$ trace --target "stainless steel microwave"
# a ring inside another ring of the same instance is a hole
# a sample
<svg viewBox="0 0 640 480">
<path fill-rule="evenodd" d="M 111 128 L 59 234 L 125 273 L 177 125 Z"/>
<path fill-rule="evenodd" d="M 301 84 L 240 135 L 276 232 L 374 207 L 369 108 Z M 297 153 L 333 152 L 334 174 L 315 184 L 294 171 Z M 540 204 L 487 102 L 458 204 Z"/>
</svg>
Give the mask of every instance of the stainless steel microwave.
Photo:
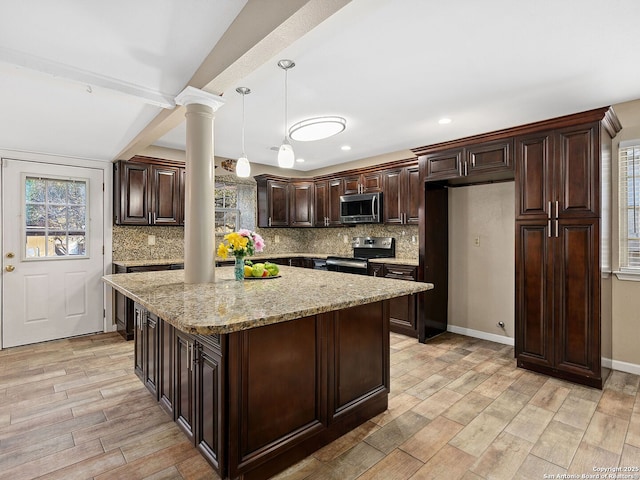
<svg viewBox="0 0 640 480">
<path fill-rule="evenodd" d="M 380 223 L 382 220 L 382 192 L 348 195 L 340 196 L 340 222 L 346 224 L 371 223 Z"/>
</svg>

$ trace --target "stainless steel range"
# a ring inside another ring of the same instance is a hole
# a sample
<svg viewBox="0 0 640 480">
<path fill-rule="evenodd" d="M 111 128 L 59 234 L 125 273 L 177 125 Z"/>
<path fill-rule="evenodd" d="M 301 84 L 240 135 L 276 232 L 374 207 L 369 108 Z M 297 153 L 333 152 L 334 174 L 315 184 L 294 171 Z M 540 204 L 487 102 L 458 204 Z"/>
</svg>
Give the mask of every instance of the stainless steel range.
<svg viewBox="0 0 640 480">
<path fill-rule="evenodd" d="M 333 256 L 327 257 L 326 264 L 327 270 L 367 275 L 368 273 L 368 260 L 374 258 L 391 258 L 395 257 L 395 239 L 391 237 L 354 237 L 352 242 L 353 252 L 353 257 L 341 257 Z"/>
</svg>

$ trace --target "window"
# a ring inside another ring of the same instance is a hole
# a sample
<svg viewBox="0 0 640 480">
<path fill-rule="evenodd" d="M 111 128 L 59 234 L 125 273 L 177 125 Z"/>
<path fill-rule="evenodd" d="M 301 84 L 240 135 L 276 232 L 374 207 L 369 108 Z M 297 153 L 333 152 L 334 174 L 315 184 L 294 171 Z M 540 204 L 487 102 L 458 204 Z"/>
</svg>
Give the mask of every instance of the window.
<svg viewBox="0 0 640 480">
<path fill-rule="evenodd" d="M 619 189 L 620 223 L 620 270 L 637 270 L 640 274 L 640 140 L 630 142 L 621 142 L 619 150 Z"/>
<path fill-rule="evenodd" d="M 26 176 L 24 180 L 25 194 L 25 258 L 48 258 L 78 256 L 85 256 L 87 197 L 87 181 L 50 178 L 32 177 Z"/>
<path fill-rule="evenodd" d="M 235 185 L 223 184 L 216 184 L 215 189 L 215 234 L 226 234 L 238 230 L 240 223 L 240 211 L 238 207 L 237 190 Z"/>
</svg>

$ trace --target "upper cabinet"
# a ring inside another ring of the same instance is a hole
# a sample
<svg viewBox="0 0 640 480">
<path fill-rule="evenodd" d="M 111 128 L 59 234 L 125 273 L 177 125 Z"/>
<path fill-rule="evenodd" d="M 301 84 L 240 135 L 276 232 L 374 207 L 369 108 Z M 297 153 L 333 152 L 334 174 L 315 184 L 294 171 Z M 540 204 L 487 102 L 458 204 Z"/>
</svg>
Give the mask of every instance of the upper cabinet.
<svg viewBox="0 0 640 480">
<path fill-rule="evenodd" d="M 422 184 L 420 180 L 420 172 L 418 164 L 387 170 L 382 173 L 384 197 L 383 201 L 384 219 L 384 223 L 391 224 L 418 224 L 419 218 L 420 197 L 422 189 Z"/>
<path fill-rule="evenodd" d="M 286 179 L 280 179 L 270 178 L 266 176 L 256 176 L 257 187 L 258 221 L 258 227 L 285 227 L 289 226 L 289 181 Z"/>
<path fill-rule="evenodd" d="M 294 227 L 310 227 L 314 226 L 314 181 L 295 181 L 290 183 L 289 187 L 290 203 L 290 207 L 289 226 Z"/>
<path fill-rule="evenodd" d="M 114 164 L 114 223 L 120 225 L 182 225 L 184 216 L 183 194 L 182 189 L 184 167 L 147 157 L 135 157 L 130 161 L 119 161 Z"/>
<path fill-rule="evenodd" d="M 358 173 L 342 177 L 344 195 L 378 192 L 383 191 L 382 180 L 382 173 L 378 171 L 372 171 L 374 172 Z"/>
<path fill-rule="evenodd" d="M 341 225 L 340 218 L 340 196 L 343 195 L 343 181 L 340 177 L 332 179 L 315 181 L 314 184 L 315 193 L 314 200 L 314 211 L 315 221 L 314 226 L 319 227 L 333 227 Z"/>
<path fill-rule="evenodd" d="M 271 175 L 259 175 L 255 177 L 257 185 L 258 227 L 333 227 L 344 226 L 340 221 L 340 196 L 363 193 L 384 192 L 383 204 L 388 201 L 390 206 L 384 217 L 384 222 L 392 224 L 417 224 L 421 189 L 421 173 L 416 158 L 393 162 L 368 169 L 348 171 L 325 177 L 305 178 L 288 178 Z"/>
<path fill-rule="evenodd" d="M 453 180 L 453 183 L 477 183 L 482 177 L 493 178 L 513 178 L 513 139 L 502 139 L 497 141 L 486 141 L 475 143 L 471 143 L 462 147 L 449 148 L 442 150 L 435 148 L 433 152 L 425 153 L 426 181 Z"/>
</svg>

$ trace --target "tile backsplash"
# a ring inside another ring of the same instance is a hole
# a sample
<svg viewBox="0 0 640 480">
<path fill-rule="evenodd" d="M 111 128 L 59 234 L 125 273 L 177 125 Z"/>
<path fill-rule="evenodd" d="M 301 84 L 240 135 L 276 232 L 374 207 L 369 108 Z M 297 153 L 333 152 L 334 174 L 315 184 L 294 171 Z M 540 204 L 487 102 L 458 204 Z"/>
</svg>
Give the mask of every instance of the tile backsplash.
<svg viewBox="0 0 640 480">
<path fill-rule="evenodd" d="M 266 241 L 265 253 L 313 253 L 339 255 L 352 255 L 351 238 L 357 236 L 388 236 L 396 238 L 396 258 L 418 259 L 418 226 L 412 225 L 395 226 L 389 225 L 366 224 L 349 227 L 325 228 L 283 228 L 255 229 Z M 184 257 L 184 228 L 178 227 L 119 226 L 113 225 L 113 261 L 156 259 L 175 259 Z M 148 246 L 148 235 L 155 235 L 155 245 Z M 346 235 L 347 243 L 343 242 Z"/>
</svg>

